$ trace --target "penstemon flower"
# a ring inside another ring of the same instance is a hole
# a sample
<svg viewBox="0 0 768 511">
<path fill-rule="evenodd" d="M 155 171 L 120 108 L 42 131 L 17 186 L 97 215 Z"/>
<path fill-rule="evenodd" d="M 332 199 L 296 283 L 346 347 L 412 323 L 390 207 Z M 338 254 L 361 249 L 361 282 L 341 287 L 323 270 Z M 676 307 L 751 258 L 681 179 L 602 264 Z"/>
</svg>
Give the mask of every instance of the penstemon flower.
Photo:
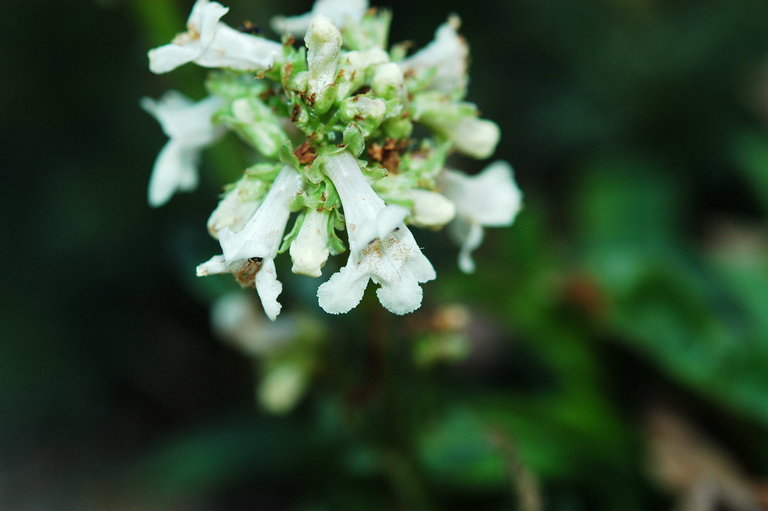
<svg viewBox="0 0 768 511">
<path fill-rule="evenodd" d="M 515 184 L 512 170 L 507 162 L 497 161 L 475 176 L 469 176 L 457 170 L 445 169 L 438 178 L 439 185 L 445 196 L 452 200 L 456 208 L 456 218 L 450 227 L 451 236 L 461 245 L 459 257 L 459 268 L 466 273 L 474 273 L 475 265 L 470 253 L 478 248 L 483 238 L 483 227 L 502 227 L 511 225 L 521 207 L 522 194 Z"/>
<path fill-rule="evenodd" d="M 240 32 L 218 21 L 229 10 L 219 3 L 206 0 L 198 0 L 194 6 L 187 23 L 187 31 L 178 35 L 171 43 L 149 51 L 150 70 L 155 73 L 165 73 L 189 62 L 194 62 L 201 66 L 215 68 L 223 67 L 244 70 L 262 70 L 270 67 L 281 52 L 280 44 Z"/>
<path fill-rule="evenodd" d="M 160 206 L 167 202 L 176 191 L 188 191 L 196 187 L 198 180 L 198 165 L 199 155 L 203 148 L 213 143 L 224 132 L 223 128 L 212 123 L 211 116 L 222 106 L 220 98 L 213 96 L 194 104 L 183 95 L 175 91 L 169 91 L 158 101 L 148 98 L 142 98 L 141 106 L 158 120 L 170 140 L 163 148 L 157 158 L 149 185 L 148 199 L 151 206 Z"/>
<path fill-rule="evenodd" d="M 468 46 L 458 32 L 459 20 L 454 15 L 437 29 L 434 41 L 408 57 L 404 44 L 388 48 L 387 36 L 391 19 L 389 11 L 369 9 L 367 0 L 317 0 L 309 13 L 272 19 L 271 26 L 284 36 L 281 43 L 233 29 L 220 20 L 229 9 L 214 1 L 196 0 L 184 32 L 169 44 L 149 51 L 150 70 L 161 74 L 189 62 L 212 68 L 206 83 L 210 96 L 196 105 L 174 93 L 157 102 L 145 99 L 142 105 L 156 116 L 171 139 L 158 158 L 150 185 L 150 204 L 161 205 L 177 190 L 190 190 L 196 183 L 199 152 L 225 131 L 232 131 L 255 150 L 255 161 L 237 182 L 227 187 L 218 206 L 208 219 L 208 230 L 221 244 L 221 254 L 198 266 L 198 276 L 230 272 L 243 287 L 255 287 L 267 316 L 274 320 L 283 308 L 277 299 L 282 291 L 275 264 L 278 254 L 289 251 L 293 273 L 319 278 L 329 258 L 348 250 L 346 264 L 318 287 L 318 305 L 330 314 L 346 313 L 359 304 L 370 281 L 377 285 L 376 294 L 383 307 L 396 314 L 407 314 L 421 307 L 424 284 L 437 276 L 407 225 L 435 229 L 448 225 L 452 237 L 460 244 L 459 267 L 468 273 L 475 269 L 471 254 L 481 243 L 484 228 L 511 225 L 521 205 L 521 196 L 508 163 L 496 162 L 475 177 L 447 168 L 446 160 L 454 150 L 479 160 L 493 155 L 501 133 L 494 121 L 479 118 L 476 106 L 466 101 Z M 423 126 L 428 136 L 414 138 L 414 123 Z M 304 46 L 296 46 L 294 36 L 303 38 Z"/>
</svg>

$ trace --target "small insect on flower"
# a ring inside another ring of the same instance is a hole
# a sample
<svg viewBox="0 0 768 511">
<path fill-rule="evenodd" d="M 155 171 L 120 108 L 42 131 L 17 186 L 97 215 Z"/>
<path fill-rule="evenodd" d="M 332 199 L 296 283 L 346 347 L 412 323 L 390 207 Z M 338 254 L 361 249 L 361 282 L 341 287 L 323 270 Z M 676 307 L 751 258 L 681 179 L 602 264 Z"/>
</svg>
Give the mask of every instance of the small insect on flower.
<svg viewBox="0 0 768 511">
<path fill-rule="evenodd" d="M 241 32 L 248 34 L 254 35 L 258 35 L 263 33 L 263 29 L 257 26 L 250 21 L 246 19 L 238 29 Z"/>
<path fill-rule="evenodd" d="M 499 161 L 474 177 L 448 167 L 448 159 L 454 151 L 481 160 L 493 155 L 501 133 L 496 122 L 478 117 L 478 108 L 467 100 L 469 47 L 459 32 L 460 20 L 453 15 L 437 29 L 433 42 L 409 55 L 409 45 L 389 46 L 390 11 L 370 8 L 367 0 L 317 0 L 309 13 L 272 19 L 271 26 L 282 35 L 283 43 L 266 39 L 260 26 L 246 20 L 237 30 L 220 21 L 229 10 L 214 0 L 197 0 L 187 21 L 187 30 L 167 44 L 149 51 L 150 70 L 162 74 L 190 62 L 212 69 L 206 81 L 209 97 L 196 104 L 173 93 L 157 102 L 145 99 L 143 106 L 157 117 L 170 140 L 158 158 L 150 187 L 150 203 L 160 206 L 176 191 L 195 188 L 199 153 L 228 130 L 254 149 L 252 163 L 235 183 L 229 185 L 207 223 L 208 231 L 221 244 L 221 253 L 197 267 L 198 277 L 229 272 L 243 287 L 255 287 L 267 317 L 274 320 L 283 308 L 277 300 L 283 289 L 274 262 L 280 253 L 289 252 L 293 273 L 318 279 L 331 257 L 348 251 L 345 265 L 336 264 L 316 290 L 320 307 L 330 314 L 346 313 L 359 304 L 369 283 L 377 286 L 376 295 L 383 306 L 394 314 L 407 314 L 422 306 L 422 285 L 437 277 L 434 268 L 418 244 L 411 227 L 438 229 L 446 225 L 460 246 L 459 265 L 464 272 L 476 269 L 470 254 L 481 244 L 484 228 L 511 225 L 523 200 L 508 163 Z"/>
</svg>

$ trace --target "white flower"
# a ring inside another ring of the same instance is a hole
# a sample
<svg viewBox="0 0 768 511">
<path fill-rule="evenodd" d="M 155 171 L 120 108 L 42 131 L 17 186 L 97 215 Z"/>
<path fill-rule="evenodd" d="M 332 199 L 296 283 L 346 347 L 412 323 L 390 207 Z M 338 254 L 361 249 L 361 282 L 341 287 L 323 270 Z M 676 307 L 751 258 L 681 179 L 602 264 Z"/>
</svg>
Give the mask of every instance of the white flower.
<svg viewBox="0 0 768 511">
<path fill-rule="evenodd" d="M 254 357 L 267 356 L 286 348 L 300 335 L 300 324 L 297 318 L 290 315 L 283 315 L 274 322 L 265 321 L 264 317 L 259 312 L 251 293 L 245 293 L 241 291 L 233 291 L 219 298 L 213 304 L 211 310 L 211 326 L 217 335 L 247 355 Z"/>
<path fill-rule="evenodd" d="M 500 129 L 495 122 L 477 117 L 478 113 L 477 108 L 474 104 L 452 100 L 449 94 L 438 91 L 428 91 L 417 94 L 414 100 L 414 118 L 448 139 L 454 143 L 457 150 L 469 156 L 479 159 L 484 159 L 488 157 L 494 152 L 500 137 Z"/>
<path fill-rule="evenodd" d="M 494 152 L 500 137 L 500 130 L 498 126 L 495 122 L 489 120 L 472 117 L 466 117 L 455 123 L 445 126 L 441 130 L 453 141 L 459 151 L 469 156 L 479 159 L 484 159 L 490 157 Z"/>
<path fill-rule="evenodd" d="M 233 273 L 241 285 L 255 284 L 265 312 L 270 319 L 274 320 L 280 312 L 282 306 L 276 300 L 282 290 L 282 285 L 277 279 L 274 263 L 290 213 L 290 204 L 301 189 L 302 180 L 299 174 L 289 167 L 284 167 L 270 188 L 264 200 L 257 210 L 240 230 L 236 232 L 227 226 L 217 232 L 224 255 L 214 257 L 197 268 L 197 276 L 203 276 L 220 273 Z"/>
<path fill-rule="evenodd" d="M 239 180 L 236 184 L 224 197 L 210 216 L 207 223 L 208 230 L 213 237 L 218 239 L 218 231 L 227 228 L 235 232 L 240 231 L 245 224 L 257 210 L 261 203 L 261 199 L 265 188 L 265 182 L 246 177 Z"/>
<path fill-rule="evenodd" d="M 330 19 L 337 27 L 342 28 L 350 24 L 358 23 L 368 9 L 368 0 L 317 0 L 310 12 L 301 15 L 290 17 L 279 16 L 272 19 L 272 26 L 275 31 L 284 33 L 303 34 L 309 26 L 312 19 L 316 16 L 321 15 Z"/>
<path fill-rule="evenodd" d="M 401 206 L 386 206 L 383 201 L 374 191 L 361 171 L 356 159 L 349 153 L 345 151 L 327 157 L 324 166 L 325 172 L 334 184 L 341 199 L 349 236 L 350 254 L 347 265 L 318 288 L 319 305 L 328 313 L 336 314 L 348 312 L 360 302 L 370 279 L 380 285 L 377 295 L 383 306 L 395 314 L 405 314 L 420 308 L 423 292 L 419 284 L 435 279 L 435 272 L 430 262 L 421 252 L 412 235 L 402 221 L 409 212 Z"/>
<path fill-rule="evenodd" d="M 426 227 L 437 228 L 441 227 L 454 219 L 456 212 L 454 204 L 442 194 L 428 190 L 415 188 L 406 192 L 407 198 L 413 201 L 414 205 L 412 211 L 412 223 L 420 227 Z"/>
<path fill-rule="evenodd" d="M 148 201 L 154 207 L 160 206 L 167 202 L 174 193 L 179 190 L 188 191 L 193 189 L 197 186 L 199 155 L 201 150 L 212 143 L 223 133 L 223 129 L 213 125 L 211 117 L 224 103 L 219 97 L 211 96 L 197 103 L 193 103 L 183 95 L 175 91 L 169 91 L 158 101 L 145 97 L 141 101 L 142 108 L 155 117 L 170 140 L 163 148 L 157 157 L 149 184 Z"/>
<path fill-rule="evenodd" d="M 310 209 L 304 219 L 297 236 L 291 244 L 289 251 L 293 262 L 292 272 L 313 277 L 320 277 L 321 269 L 329 258 L 328 235 L 329 223 L 329 212 Z"/>
<path fill-rule="evenodd" d="M 514 180 L 512 168 L 505 161 L 496 161 L 474 177 L 455 170 L 445 169 L 438 178 L 438 183 L 444 195 L 454 202 L 456 209 L 456 219 L 451 225 L 451 234 L 461 246 L 458 262 L 460 269 L 466 273 L 472 273 L 476 267 L 470 253 L 481 244 L 483 237 L 483 227 L 501 227 L 511 225 L 521 207 L 522 194 Z"/>
<path fill-rule="evenodd" d="M 229 9 L 216 2 L 205 0 L 197 0 L 187 21 L 187 32 L 178 35 L 171 43 L 149 51 L 150 70 L 158 74 L 165 73 L 189 62 L 194 62 L 203 67 L 222 68 L 231 68 L 241 70 L 263 70 L 269 68 L 282 53 L 282 48 L 280 44 L 263 38 L 240 32 L 219 21 Z"/>
<path fill-rule="evenodd" d="M 446 23 L 442 24 L 436 31 L 434 40 L 421 50 L 399 63 L 404 72 L 420 73 L 435 71 L 427 86 L 432 89 L 450 93 L 458 92 L 460 97 L 464 95 L 468 79 L 467 72 L 469 49 L 464 39 L 456 33 L 461 23 L 457 16 L 451 16 Z"/>
</svg>

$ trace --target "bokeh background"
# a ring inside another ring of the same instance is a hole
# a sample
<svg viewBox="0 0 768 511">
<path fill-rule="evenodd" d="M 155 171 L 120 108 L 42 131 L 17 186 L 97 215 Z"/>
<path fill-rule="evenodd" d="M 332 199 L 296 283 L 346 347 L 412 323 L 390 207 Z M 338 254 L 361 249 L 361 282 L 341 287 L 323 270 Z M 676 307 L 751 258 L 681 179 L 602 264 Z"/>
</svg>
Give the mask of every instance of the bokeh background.
<svg viewBox="0 0 768 511">
<path fill-rule="evenodd" d="M 217 335 L 209 319 L 212 302 L 236 286 L 226 278 L 194 279 L 194 266 L 217 251 L 204 226 L 222 184 L 233 180 L 249 159 L 234 139 L 206 153 L 200 189 L 154 211 L 146 205 L 146 182 L 164 136 L 155 121 L 138 107 L 139 98 L 175 88 L 202 98 L 204 71 L 189 65 L 163 77 L 149 74 L 145 52 L 181 31 L 192 0 L 11 1 L 0 20 L 0 46 L 5 72 L 0 84 L 3 225 L 0 324 L 0 510 L 511 510 L 768 510 L 768 88 L 768 4 L 763 0 L 434 0 L 381 2 L 395 13 L 391 40 L 426 44 L 450 11 L 460 14 L 472 52 L 470 99 L 502 127 L 503 136 L 495 157 L 511 161 L 525 196 L 525 208 L 512 228 L 488 231 L 475 276 L 460 275 L 444 233 L 415 232 L 440 277 L 425 287 L 425 307 L 407 318 L 392 317 L 371 300 L 343 318 L 324 315 L 314 300 L 316 281 L 291 276 L 283 260 L 285 322 L 281 334 L 252 319 L 247 331 L 283 339 L 282 349 L 254 354 L 232 328 Z M 304 13 L 311 2 L 295 0 L 231 0 L 226 22 L 234 26 L 247 19 L 267 30 L 270 15 Z M 484 163 L 456 158 L 454 165 L 473 173 Z M 272 413 L 265 409 L 265 385 L 272 385 Z"/>
</svg>

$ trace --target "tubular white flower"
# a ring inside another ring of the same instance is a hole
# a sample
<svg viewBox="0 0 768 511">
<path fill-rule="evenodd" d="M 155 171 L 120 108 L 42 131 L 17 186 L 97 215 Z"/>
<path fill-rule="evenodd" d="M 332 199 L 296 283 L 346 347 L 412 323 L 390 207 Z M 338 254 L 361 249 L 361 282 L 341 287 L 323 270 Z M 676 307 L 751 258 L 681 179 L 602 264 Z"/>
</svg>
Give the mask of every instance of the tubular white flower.
<svg viewBox="0 0 768 511">
<path fill-rule="evenodd" d="M 345 151 L 325 158 L 324 170 L 334 184 L 342 202 L 349 236 L 350 255 L 346 265 L 318 288 L 319 305 L 328 313 L 336 314 L 348 312 L 360 302 L 369 280 L 380 285 L 377 295 L 383 306 L 395 314 L 408 314 L 421 306 L 422 290 L 419 284 L 434 279 L 436 275 L 431 263 L 421 252 L 412 235 L 402 222 L 409 211 L 401 206 L 387 206 L 371 187 L 353 156 Z"/>
<path fill-rule="evenodd" d="M 358 23 L 362 18 L 369 6 L 367 0 L 317 0 L 313 6 L 311 11 L 298 16 L 288 17 L 279 16 L 272 19 L 271 25 L 275 31 L 283 33 L 290 33 L 300 35 L 304 33 L 308 28 L 312 19 L 316 16 L 321 15 L 330 19 L 337 27 L 342 28 L 350 24 Z"/>
<path fill-rule="evenodd" d="M 460 96 L 464 95 L 468 79 L 467 70 L 468 65 L 469 49 L 464 39 L 457 32 L 461 22 L 457 16 L 451 16 L 446 23 L 442 24 L 436 31 L 434 40 L 421 50 L 399 63 L 402 70 L 419 74 L 434 70 L 434 74 L 427 85 L 431 89 L 451 93 L 455 92 Z"/>
<path fill-rule="evenodd" d="M 219 230 L 219 236 L 224 256 L 228 262 L 255 257 L 265 259 L 272 259 L 277 254 L 290 212 L 290 204 L 301 189 L 302 180 L 299 174 L 291 168 L 287 166 L 281 170 L 255 214 L 250 218 L 240 231 L 236 232 L 229 228 Z"/>
<path fill-rule="evenodd" d="M 158 120 L 163 130 L 170 139 L 160 152 L 155 162 L 149 184 L 148 197 L 149 204 L 154 207 L 164 205 L 176 191 L 189 191 L 196 187 L 198 179 L 199 152 L 212 143 L 223 133 L 223 129 L 213 125 L 211 117 L 224 103 L 219 97 L 211 96 L 195 104 L 177 91 L 169 91 L 159 101 L 149 98 L 142 98 L 140 106 Z"/>
<path fill-rule="evenodd" d="M 457 150 L 469 156 L 479 159 L 484 159 L 488 157 L 494 152 L 500 137 L 500 130 L 497 124 L 492 121 L 478 118 L 477 108 L 474 104 L 452 100 L 449 94 L 438 91 L 427 91 L 417 94 L 414 100 L 414 119 L 424 124 L 453 142 Z"/>
<path fill-rule="evenodd" d="M 261 198 L 264 187 L 263 181 L 251 179 L 245 177 L 236 183 L 235 187 L 229 191 L 219 203 L 208 219 L 207 225 L 209 232 L 214 238 L 218 239 L 218 232 L 225 227 L 235 232 L 240 231 L 248 220 L 257 210 L 261 203 Z"/>
<path fill-rule="evenodd" d="M 198 277 L 218 273 L 233 273 L 242 285 L 249 285 L 249 280 L 253 275 L 253 280 L 266 314 L 272 321 L 276 318 L 282 307 L 276 300 L 282 290 L 282 284 L 278 281 L 274 263 L 290 213 L 290 204 L 301 189 L 302 179 L 296 171 L 286 166 L 281 171 L 258 209 L 237 233 L 229 227 L 222 228 L 218 233 L 224 256 L 216 256 L 197 268 Z"/>
<path fill-rule="evenodd" d="M 329 212 L 310 209 L 306 215 L 296 238 L 291 244 L 289 252 L 293 262 L 292 272 L 313 277 L 321 277 L 321 269 L 325 264 L 329 256 L 328 239 Z"/>
<path fill-rule="evenodd" d="M 495 122 L 489 120 L 472 117 L 465 117 L 454 124 L 444 127 L 442 131 L 453 141 L 459 151 L 469 156 L 479 159 L 484 159 L 490 157 L 494 152 L 500 137 L 500 130 L 498 126 Z"/>
<path fill-rule="evenodd" d="M 348 51 L 343 54 L 342 61 L 345 66 L 348 66 L 351 71 L 358 73 L 362 73 L 369 67 L 389 62 L 389 54 L 380 48 L 371 48 L 366 50 Z"/>
<path fill-rule="evenodd" d="M 196 0 L 187 22 L 187 31 L 178 35 L 171 43 L 149 51 L 150 70 L 157 74 L 165 73 L 189 62 L 194 62 L 203 67 L 222 68 L 231 68 L 241 70 L 263 70 L 269 68 L 282 53 L 281 44 L 263 38 L 240 32 L 219 21 L 222 16 L 227 13 L 229 9 L 216 2 L 205 0 Z"/>
<path fill-rule="evenodd" d="M 456 219 L 450 226 L 451 235 L 461 246 L 458 262 L 460 269 L 466 273 L 473 273 L 475 266 L 471 254 L 483 241 L 483 227 L 502 227 L 511 225 L 521 207 L 522 194 L 515 181 L 511 166 L 502 160 L 489 165 L 480 173 L 475 176 L 469 176 L 456 170 L 446 169 L 438 176 L 438 183 L 444 195 L 454 202 L 456 209 Z"/>
<path fill-rule="evenodd" d="M 235 291 L 226 294 L 215 301 L 212 306 L 211 313 L 211 326 L 218 336 L 249 356 L 257 357 L 268 356 L 285 348 L 300 335 L 300 324 L 296 317 L 289 315 L 284 315 L 274 322 L 265 321 L 263 315 L 259 313 L 255 301 L 250 293 L 245 293 L 241 291 Z"/>
<path fill-rule="evenodd" d="M 432 191 L 421 189 L 413 189 L 406 192 L 407 198 L 413 201 L 414 205 L 412 211 L 412 223 L 420 227 L 440 228 L 455 218 L 456 210 L 454 204 L 442 194 Z"/>
</svg>

